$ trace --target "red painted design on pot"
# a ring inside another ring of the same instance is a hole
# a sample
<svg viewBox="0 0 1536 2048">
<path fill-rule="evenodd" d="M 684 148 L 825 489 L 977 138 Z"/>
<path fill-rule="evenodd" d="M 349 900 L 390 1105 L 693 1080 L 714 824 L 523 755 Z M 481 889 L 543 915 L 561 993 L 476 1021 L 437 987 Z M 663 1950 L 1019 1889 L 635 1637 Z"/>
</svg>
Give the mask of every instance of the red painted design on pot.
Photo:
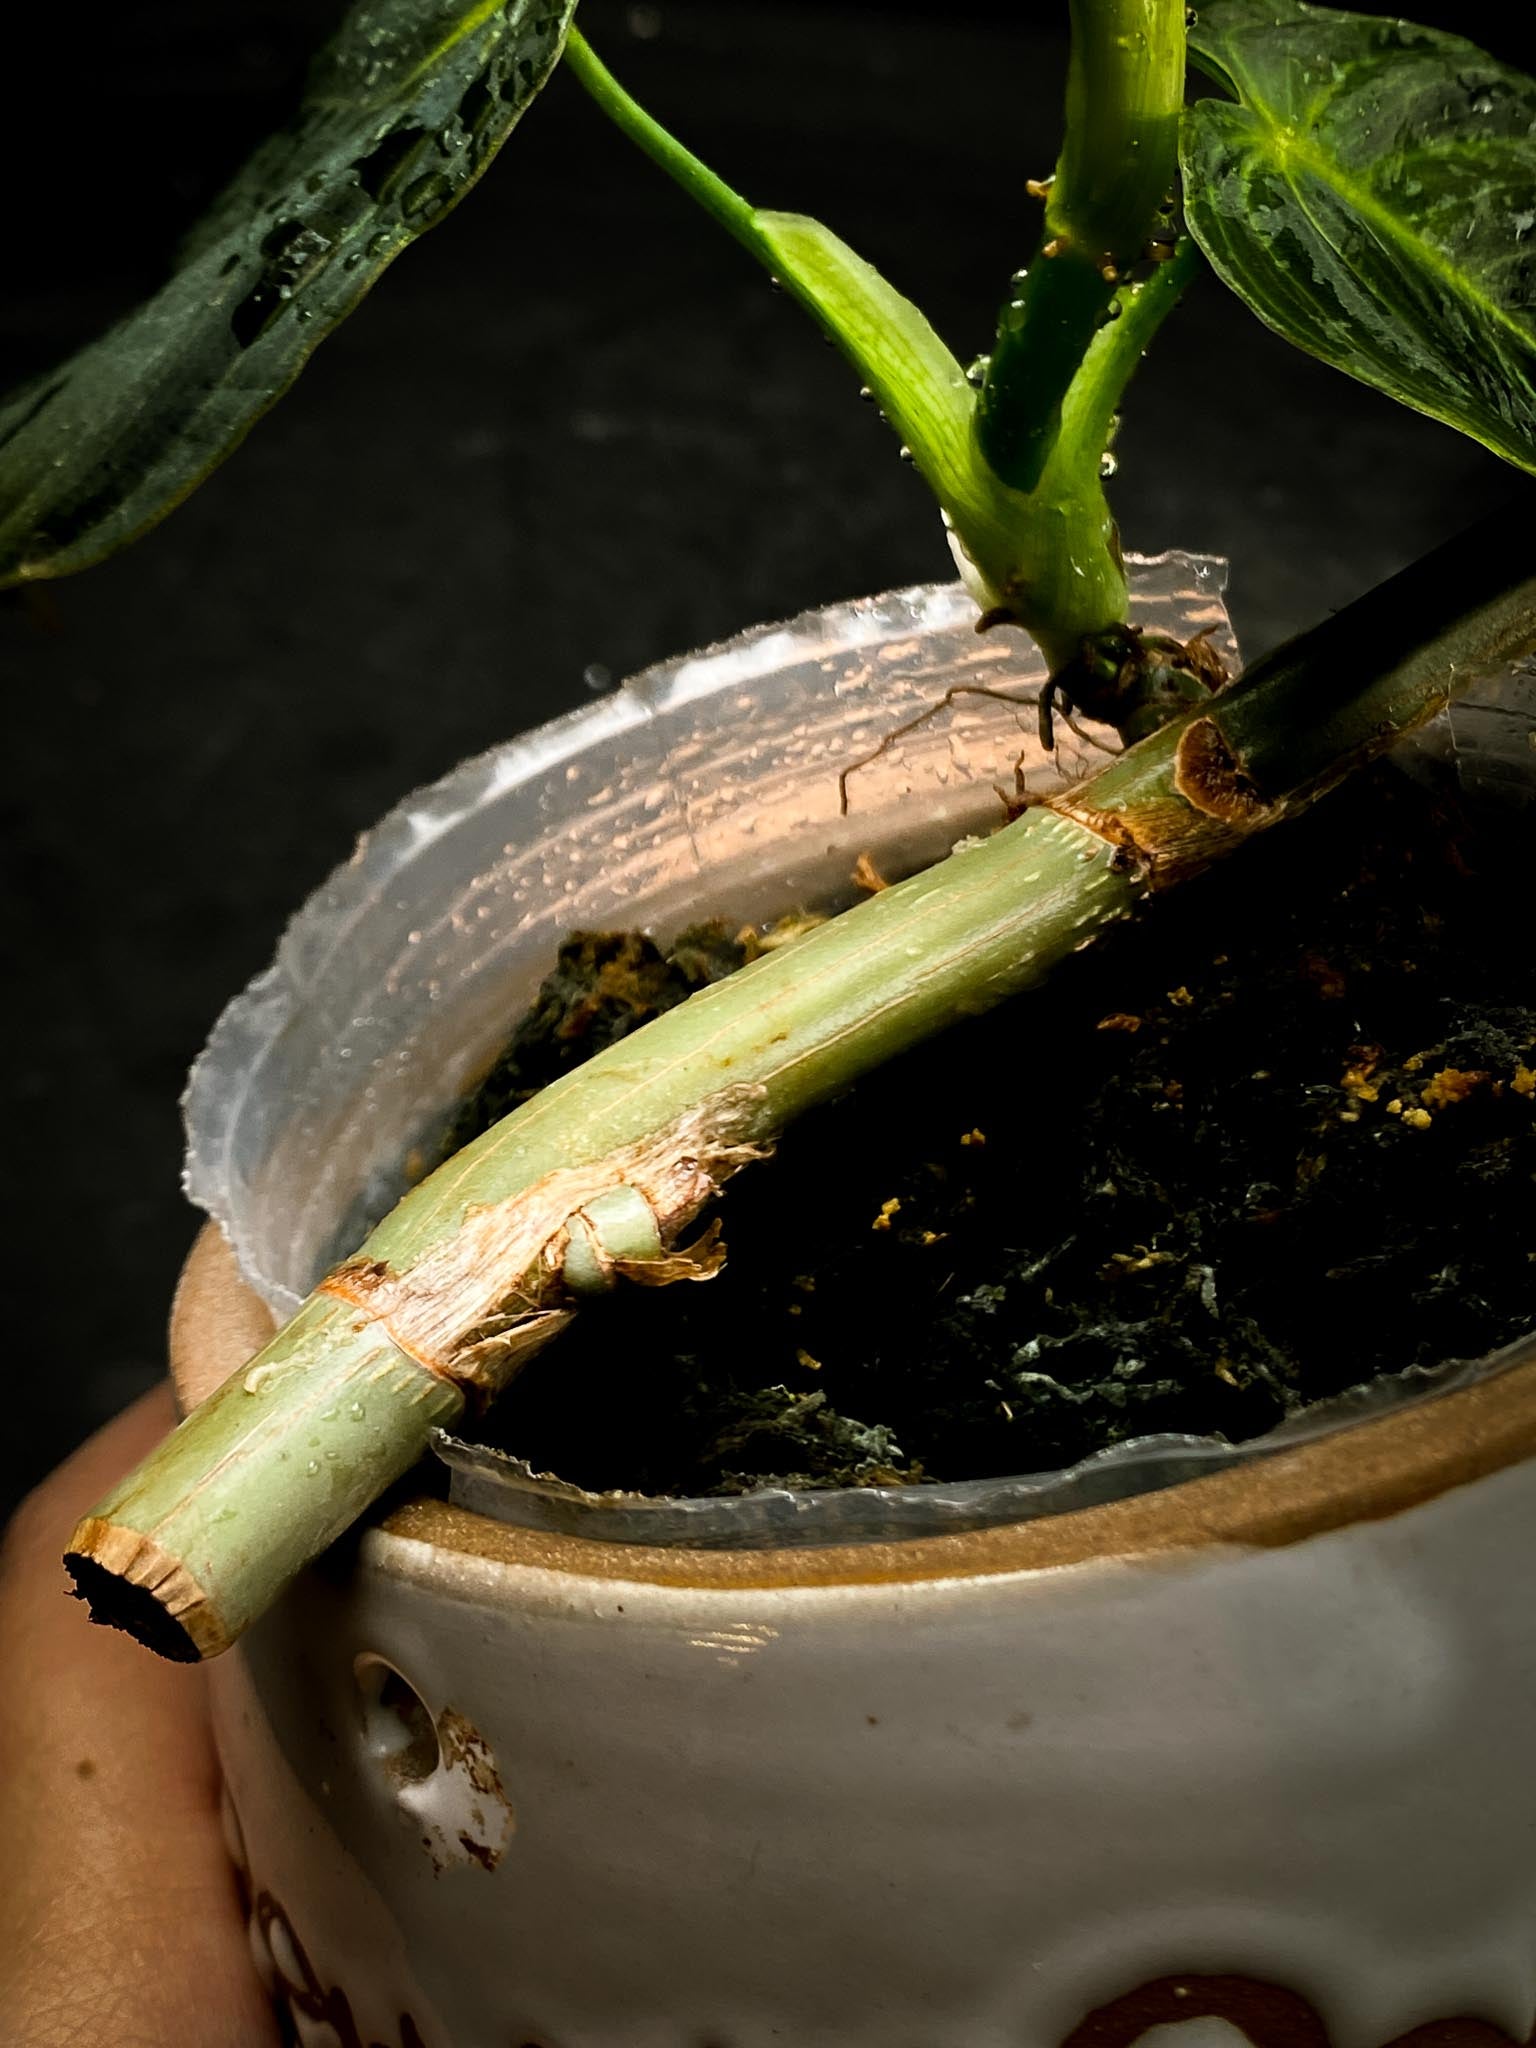
<svg viewBox="0 0 1536 2048">
<path fill-rule="evenodd" d="M 256 1925 L 272 1962 L 275 1977 L 273 1997 L 294 2016 L 329 2026 L 337 2037 L 338 2048 L 428 2048 L 418 2028 L 408 2012 L 400 2014 L 398 2043 L 366 2040 L 359 2029 L 348 1995 L 339 1987 L 325 1988 L 282 1906 L 268 1892 L 258 1893 L 253 1907 Z"/>
<path fill-rule="evenodd" d="M 1255 2048 L 1334 2048 L 1327 2027 L 1308 1998 L 1275 1984 L 1236 1975 L 1167 1976 L 1147 1983 L 1094 2010 L 1068 2035 L 1061 2048 L 1133 2048 L 1155 2029 L 1203 2018 L 1219 2019 L 1231 2026 Z M 1499 2026 L 1480 2019 L 1462 2017 L 1426 2022 L 1384 2044 L 1382 2048 L 1536 2048 L 1536 2027 L 1519 2042 Z"/>
</svg>

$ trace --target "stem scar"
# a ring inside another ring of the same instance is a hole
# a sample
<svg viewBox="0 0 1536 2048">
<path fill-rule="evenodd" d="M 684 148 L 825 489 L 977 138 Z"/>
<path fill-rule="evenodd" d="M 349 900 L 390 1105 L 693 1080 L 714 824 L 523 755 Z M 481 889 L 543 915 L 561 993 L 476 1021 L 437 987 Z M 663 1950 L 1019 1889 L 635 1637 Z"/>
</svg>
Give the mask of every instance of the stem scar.
<svg viewBox="0 0 1536 2048">
<path fill-rule="evenodd" d="M 1276 821 L 1283 808 L 1264 801 L 1214 720 L 1208 717 L 1194 720 L 1179 738 L 1174 767 L 1174 785 L 1180 795 L 1198 812 L 1244 831 L 1256 830 Z"/>
</svg>

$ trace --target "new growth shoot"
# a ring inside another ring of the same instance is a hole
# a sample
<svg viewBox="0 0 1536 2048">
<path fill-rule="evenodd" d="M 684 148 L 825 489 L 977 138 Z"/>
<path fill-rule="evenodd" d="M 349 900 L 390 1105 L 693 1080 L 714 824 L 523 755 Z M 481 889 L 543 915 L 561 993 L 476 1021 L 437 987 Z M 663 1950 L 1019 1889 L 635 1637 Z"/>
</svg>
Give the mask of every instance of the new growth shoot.
<svg viewBox="0 0 1536 2048">
<path fill-rule="evenodd" d="M 1067 692 L 1095 714 L 1123 726 L 1137 718 L 1145 698 L 1144 664 L 1126 630 L 1127 587 L 1116 528 L 1103 487 L 1104 461 L 1122 394 L 1152 339 L 1192 275 L 1199 258 L 1180 226 L 1176 201 L 1178 125 L 1185 61 L 1183 5 L 1167 0 L 1075 0 L 1065 146 L 1047 197 L 1039 248 L 1027 272 L 1016 272 L 979 390 L 919 310 L 818 220 L 756 208 L 735 192 L 637 104 L 574 28 L 564 61 L 607 114 L 752 254 L 815 319 L 852 364 L 940 504 L 958 562 L 988 624 L 1012 621 L 1032 633 Z M 1179 651 L 1160 649 L 1159 676 Z M 1094 682 L 1119 677 L 1118 691 Z"/>
</svg>

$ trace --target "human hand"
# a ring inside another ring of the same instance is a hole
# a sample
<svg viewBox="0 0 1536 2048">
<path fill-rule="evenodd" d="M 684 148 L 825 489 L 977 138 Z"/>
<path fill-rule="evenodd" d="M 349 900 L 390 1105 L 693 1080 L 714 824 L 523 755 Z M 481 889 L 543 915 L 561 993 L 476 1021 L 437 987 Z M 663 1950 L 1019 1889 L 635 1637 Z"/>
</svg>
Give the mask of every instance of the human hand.
<svg viewBox="0 0 1536 2048">
<path fill-rule="evenodd" d="M 202 1671 L 164 1663 L 123 1636 L 88 1624 L 83 1606 L 67 1597 L 62 1555 L 77 1517 L 173 1425 L 175 1418 L 167 1387 L 146 1395 L 79 1449 L 20 1507 L 0 1548 L 0 2037 L 7 2048 L 279 2048 L 279 2029 L 250 1959 L 241 1904 L 218 1818 L 218 1778 Z"/>
</svg>

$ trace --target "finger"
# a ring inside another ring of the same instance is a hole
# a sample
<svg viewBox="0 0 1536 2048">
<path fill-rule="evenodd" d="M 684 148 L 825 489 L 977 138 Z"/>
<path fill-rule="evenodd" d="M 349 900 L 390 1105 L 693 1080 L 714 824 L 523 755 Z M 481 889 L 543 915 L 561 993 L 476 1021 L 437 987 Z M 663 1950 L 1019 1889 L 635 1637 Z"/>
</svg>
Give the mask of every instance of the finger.
<svg viewBox="0 0 1536 2048">
<path fill-rule="evenodd" d="M 82 1447 L 22 1505 L 0 1551 L 0 1803 L 0 2041 L 36 2048 L 277 2048 L 277 2027 L 250 1965 L 241 1908 L 218 1822 L 216 1773 L 202 1671 L 163 1662 L 122 1636 L 89 1625 L 83 1605 L 70 1597 L 61 1555 L 79 1515 L 174 1424 L 168 1388 L 145 1396 Z"/>
</svg>

